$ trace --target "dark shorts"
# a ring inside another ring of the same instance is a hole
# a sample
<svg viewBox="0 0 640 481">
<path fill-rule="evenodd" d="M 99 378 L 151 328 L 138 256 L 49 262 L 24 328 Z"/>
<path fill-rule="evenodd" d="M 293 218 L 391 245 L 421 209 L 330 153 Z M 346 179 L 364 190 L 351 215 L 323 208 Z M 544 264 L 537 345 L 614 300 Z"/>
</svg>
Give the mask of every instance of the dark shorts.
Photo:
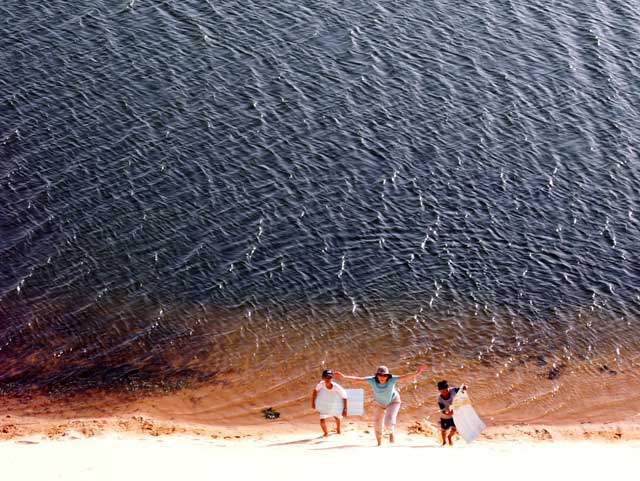
<svg viewBox="0 0 640 481">
<path fill-rule="evenodd" d="M 455 428 L 455 424 L 453 419 L 452 418 L 448 419 L 442 418 L 440 420 L 441 430 L 446 430 L 450 428 Z"/>
</svg>

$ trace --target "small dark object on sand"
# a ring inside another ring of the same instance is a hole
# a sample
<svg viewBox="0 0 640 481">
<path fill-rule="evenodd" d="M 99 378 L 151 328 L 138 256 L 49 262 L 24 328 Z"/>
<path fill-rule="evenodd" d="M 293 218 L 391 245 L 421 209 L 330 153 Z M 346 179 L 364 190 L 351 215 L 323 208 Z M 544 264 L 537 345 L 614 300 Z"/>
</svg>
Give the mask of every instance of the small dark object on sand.
<svg viewBox="0 0 640 481">
<path fill-rule="evenodd" d="M 560 373 L 560 368 L 558 367 L 553 367 L 553 368 L 549 370 L 547 378 L 550 380 L 553 380 L 559 377 Z"/>
<path fill-rule="evenodd" d="M 602 365 L 599 369 L 600 372 L 602 373 L 606 373 L 610 375 L 617 375 L 617 371 L 614 370 L 609 368 L 607 365 Z"/>
<path fill-rule="evenodd" d="M 279 418 L 280 414 L 280 413 L 276 411 L 271 407 L 262 410 L 263 416 L 267 419 L 275 419 Z"/>
</svg>

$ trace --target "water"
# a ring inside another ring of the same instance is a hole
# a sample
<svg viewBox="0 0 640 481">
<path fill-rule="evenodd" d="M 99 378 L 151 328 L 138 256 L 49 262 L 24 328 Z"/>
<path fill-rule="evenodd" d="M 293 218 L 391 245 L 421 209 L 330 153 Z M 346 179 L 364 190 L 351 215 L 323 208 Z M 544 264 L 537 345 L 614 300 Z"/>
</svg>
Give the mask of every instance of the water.
<svg viewBox="0 0 640 481">
<path fill-rule="evenodd" d="M 432 407 L 433 383 L 441 377 L 475 383 L 475 401 L 497 415 L 497 421 L 611 419 L 611 404 L 620 418 L 638 410 L 640 267 L 638 256 L 640 167 L 636 142 L 640 117 L 637 105 L 639 4 L 619 1 L 545 2 L 267 2 L 52 2 L 29 6 L 10 0 L 0 7 L 0 219 L 0 393 L 13 398 L 35 389 L 56 397 L 98 390 L 114 393 L 200 393 L 193 405 L 167 408 L 168 415 L 245 418 L 271 402 L 296 417 L 306 412 L 307 394 L 324 365 L 364 376 L 383 362 L 399 373 L 426 362 L 431 371 L 403 397 L 407 408 L 423 414 Z M 601 398 L 593 393 L 604 387 L 616 391 Z"/>
</svg>

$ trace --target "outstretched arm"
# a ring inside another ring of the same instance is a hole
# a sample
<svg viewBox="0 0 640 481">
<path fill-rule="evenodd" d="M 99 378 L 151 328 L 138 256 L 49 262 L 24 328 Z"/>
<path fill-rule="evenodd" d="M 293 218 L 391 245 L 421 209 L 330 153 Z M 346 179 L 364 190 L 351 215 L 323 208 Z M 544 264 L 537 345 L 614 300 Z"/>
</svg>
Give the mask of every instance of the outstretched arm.
<svg viewBox="0 0 640 481">
<path fill-rule="evenodd" d="M 415 371 L 417 372 L 400 375 L 397 376 L 398 381 L 402 381 L 408 379 L 415 378 L 425 370 L 427 369 L 427 365 L 422 365 Z"/>
<path fill-rule="evenodd" d="M 364 377 L 351 376 L 345 375 L 339 371 L 334 371 L 334 376 L 338 379 L 343 379 L 353 381 L 359 383 L 366 384 L 366 381 Z"/>
</svg>

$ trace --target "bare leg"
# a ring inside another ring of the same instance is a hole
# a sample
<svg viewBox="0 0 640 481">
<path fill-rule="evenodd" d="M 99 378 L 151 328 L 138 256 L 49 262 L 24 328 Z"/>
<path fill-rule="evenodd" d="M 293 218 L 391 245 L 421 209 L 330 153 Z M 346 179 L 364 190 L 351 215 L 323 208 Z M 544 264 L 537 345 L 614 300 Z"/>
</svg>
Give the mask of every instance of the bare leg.
<svg viewBox="0 0 640 481">
<path fill-rule="evenodd" d="M 336 426 L 337 434 L 341 434 L 341 421 L 339 417 L 334 417 L 336 424 Z"/>
<path fill-rule="evenodd" d="M 375 433 L 377 441 L 377 445 L 380 446 L 382 442 L 382 433 L 377 432 Z"/>
<path fill-rule="evenodd" d="M 320 421 L 320 425 L 322 429 L 324 437 L 328 437 L 328 433 L 326 421 L 325 419 L 321 419 Z"/>
<path fill-rule="evenodd" d="M 456 434 L 457 431 L 455 427 L 452 427 L 450 433 L 448 437 L 448 442 L 451 447 L 453 445 L 452 440 L 453 435 Z"/>
<path fill-rule="evenodd" d="M 390 435 L 390 439 L 389 437 L 390 443 L 394 443 L 395 442 L 394 433 L 395 432 L 391 432 Z"/>
<path fill-rule="evenodd" d="M 446 444 L 446 430 L 441 430 L 442 442 L 442 446 L 445 446 Z"/>
</svg>

